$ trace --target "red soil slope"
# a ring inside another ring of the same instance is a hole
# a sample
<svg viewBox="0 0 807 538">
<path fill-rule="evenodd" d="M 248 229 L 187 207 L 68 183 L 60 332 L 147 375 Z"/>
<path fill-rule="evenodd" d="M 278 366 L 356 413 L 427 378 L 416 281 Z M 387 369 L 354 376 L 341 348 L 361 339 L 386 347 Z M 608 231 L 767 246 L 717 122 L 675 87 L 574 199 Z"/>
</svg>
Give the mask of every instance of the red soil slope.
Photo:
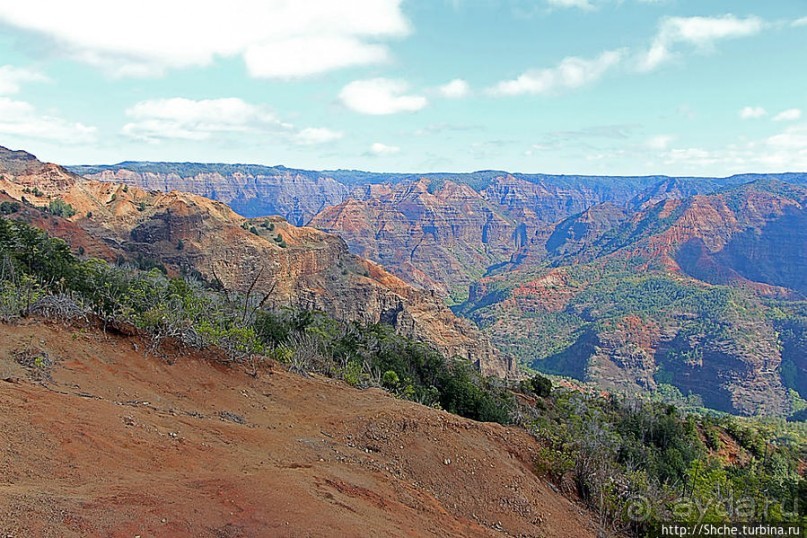
<svg viewBox="0 0 807 538">
<path fill-rule="evenodd" d="M 262 537 L 267 536 L 595 536 L 590 515 L 533 473 L 537 444 L 522 430 L 474 422 L 394 398 L 378 390 L 359 391 L 336 381 L 293 375 L 276 366 L 252 378 L 242 366 L 224 366 L 197 352 L 160 357 L 143 353 L 148 344 L 140 339 L 106 335 L 94 330 L 31 321 L 18 325 L 0 326 L 0 536 L 109 536 L 113 537 L 158 536 Z M 29 357 L 45 353 L 54 366 L 22 366 L 21 353 Z"/>
</svg>

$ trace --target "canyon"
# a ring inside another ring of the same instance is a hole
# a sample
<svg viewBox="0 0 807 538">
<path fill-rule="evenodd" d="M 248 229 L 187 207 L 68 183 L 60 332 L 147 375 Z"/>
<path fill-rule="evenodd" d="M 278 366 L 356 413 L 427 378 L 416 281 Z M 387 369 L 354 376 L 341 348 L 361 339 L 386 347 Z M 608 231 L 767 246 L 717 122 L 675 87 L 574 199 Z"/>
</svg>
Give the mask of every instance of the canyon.
<svg viewBox="0 0 807 538">
<path fill-rule="evenodd" d="M 807 364 L 796 351 L 806 324 L 797 306 L 805 295 L 807 241 L 804 234 L 806 174 L 744 174 L 726 178 L 557 176 L 486 171 L 462 174 L 387 174 L 347 171 L 308 171 L 248 165 L 125 163 L 118 165 L 72 167 L 89 178 L 164 190 L 179 189 L 218 198 L 250 217 L 272 213 L 344 238 L 351 252 L 379 263 L 398 278 L 447 303 L 457 313 L 475 322 L 502 353 L 528 366 L 622 392 L 672 392 L 675 398 L 734 413 L 788 415 L 807 394 Z M 645 294 L 651 304 L 618 304 L 637 294 Z M 780 310 L 787 321 L 773 319 Z"/>
</svg>

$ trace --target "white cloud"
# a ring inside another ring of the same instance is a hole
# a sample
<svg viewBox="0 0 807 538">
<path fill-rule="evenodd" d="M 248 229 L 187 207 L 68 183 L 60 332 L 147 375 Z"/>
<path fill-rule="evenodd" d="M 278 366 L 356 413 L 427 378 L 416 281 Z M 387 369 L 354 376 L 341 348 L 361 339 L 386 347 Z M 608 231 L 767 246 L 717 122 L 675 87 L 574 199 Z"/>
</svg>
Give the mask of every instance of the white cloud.
<svg viewBox="0 0 807 538">
<path fill-rule="evenodd" d="M 137 2 L 110 2 L 106 0 L 74 0 L 70 2 L 54 2 L 50 0 L 0 3 L 0 23 L 32 33 L 54 50 L 118 76 L 154 76 L 171 69 L 209 65 L 218 58 L 243 57 L 252 76 L 284 78 L 312 75 L 350 66 L 378 63 L 388 59 L 388 49 L 379 41 L 408 35 L 410 26 L 401 9 L 401 0 L 352 0 L 346 3 L 329 0 L 231 0 L 227 2 L 200 2 L 196 0 L 141 0 Z"/>
<path fill-rule="evenodd" d="M 553 7 L 564 8 L 577 8 L 585 10 L 593 10 L 594 6 L 587 0 L 547 0 L 548 4 Z"/>
<path fill-rule="evenodd" d="M 96 128 L 77 122 L 72 122 L 51 113 L 40 112 L 34 105 L 28 102 L 5 97 L 19 92 L 23 84 L 29 82 L 45 82 L 49 80 L 44 74 L 34 70 L 7 65 L 0 66 L 0 135 L 13 139 L 17 138 L 23 141 L 35 140 L 57 142 L 63 145 L 86 144 L 95 140 Z"/>
<path fill-rule="evenodd" d="M 586 59 L 575 57 L 568 57 L 563 60 L 554 68 L 527 71 L 515 79 L 501 82 L 488 91 L 496 95 L 549 94 L 575 89 L 594 82 L 600 78 L 610 69 L 618 65 L 624 54 L 621 50 L 605 51 L 594 59 Z"/>
<path fill-rule="evenodd" d="M 470 94 L 470 87 L 466 80 L 460 79 L 454 79 L 438 88 L 439 93 L 444 97 L 452 99 L 457 99 L 465 97 Z"/>
<path fill-rule="evenodd" d="M 724 175 L 749 171 L 768 172 L 801 171 L 807 168 L 807 124 L 792 126 L 777 134 L 764 139 L 751 141 L 740 144 L 729 144 L 724 147 L 707 149 L 694 147 L 674 148 L 663 151 L 658 155 L 663 164 L 679 166 L 696 173 L 701 173 L 704 168 L 721 171 Z"/>
<path fill-rule="evenodd" d="M 763 107 L 755 106 L 746 106 L 740 110 L 739 114 L 740 118 L 745 120 L 750 119 L 756 119 L 761 118 L 767 115 L 767 111 Z"/>
<path fill-rule="evenodd" d="M 325 128 L 305 128 L 298 132 L 293 138 L 296 143 L 302 145 L 315 145 L 329 143 L 343 138 L 344 134 L 341 132 L 335 131 Z"/>
<path fill-rule="evenodd" d="M 415 112 L 425 107 L 429 103 L 425 97 L 417 95 L 406 95 L 409 86 L 405 81 L 380 78 L 354 81 L 345 86 L 340 93 L 339 98 L 345 106 L 352 110 L 363 114 L 374 115 L 385 115 L 403 112 Z"/>
<path fill-rule="evenodd" d="M 766 140 L 766 144 L 770 147 L 779 150 L 800 150 L 807 153 L 807 125 L 798 125 L 786 129 L 781 133 L 770 137 Z"/>
<path fill-rule="evenodd" d="M 769 169 L 800 171 L 807 169 L 807 123 L 789 127 L 782 132 L 767 138 L 755 153 L 759 162 Z"/>
<path fill-rule="evenodd" d="M 801 118 L 802 112 L 799 108 L 792 108 L 783 111 L 776 115 L 773 119 L 775 121 L 795 121 Z"/>
<path fill-rule="evenodd" d="M 658 150 L 663 150 L 668 148 L 674 139 L 674 137 L 670 135 L 658 135 L 652 137 L 646 141 L 646 146 L 651 149 Z"/>
<path fill-rule="evenodd" d="M 396 154 L 400 151 L 400 147 L 387 145 L 379 142 L 371 144 L 370 153 L 377 156 L 384 156 Z"/>
<path fill-rule="evenodd" d="M 801 26 L 807 26 L 807 17 L 802 17 L 792 22 L 792 26 L 796 27 Z"/>
<path fill-rule="evenodd" d="M 46 76 L 36 71 L 24 68 L 20 68 L 9 65 L 0 66 L 0 95 L 7 95 L 14 94 L 19 92 L 22 84 L 28 82 L 40 82 L 49 81 Z"/>
<path fill-rule="evenodd" d="M 641 55 L 638 62 L 638 68 L 643 71 L 652 71 L 675 56 L 674 49 L 679 43 L 685 43 L 696 47 L 701 50 L 709 50 L 716 41 L 732 38 L 747 37 L 758 33 L 764 28 L 764 23 L 760 18 L 753 16 L 745 18 L 738 18 L 730 14 L 719 17 L 670 17 L 663 19 L 659 31 L 647 52 Z"/>
<path fill-rule="evenodd" d="M 267 106 L 248 103 L 238 98 L 227 98 L 196 100 L 184 98 L 169 98 L 141 101 L 125 111 L 132 121 L 124 125 L 121 132 L 132 139 L 155 143 L 166 140 L 206 141 L 216 136 L 241 135 L 272 135 L 282 140 L 299 145 L 315 145 L 328 143 L 341 139 L 344 133 L 321 127 L 297 129 L 291 124 L 280 120 Z"/>
<path fill-rule="evenodd" d="M 89 143 L 95 141 L 96 129 L 78 122 L 71 122 L 59 117 L 39 112 L 32 104 L 0 96 L 0 135 L 11 138 L 17 138 L 25 140 L 40 140 L 57 142 L 68 145 Z"/>
<path fill-rule="evenodd" d="M 256 78 L 298 78 L 347 67 L 380 63 L 386 61 L 389 56 L 387 48 L 381 45 L 365 43 L 353 37 L 335 36 L 312 36 L 292 39 L 253 46 L 246 51 L 244 57 L 249 73 Z"/>
<path fill-rule="evenodd" d="M 194 100 L 183 98 L 171 98 L 142 101 L 125 111 L 133 121 L 124 125 L 122 132 L 132 138 L 152 142 L 166 139 L 199 140 L 206 140 L 215 134 L 259 132 L 270 130 L 290 130 L 292 126 L 278 120 L 274 114 L 263 106 L 253 105 L 237 98 L 228 98 L 205 100 Z"/>
</svg>

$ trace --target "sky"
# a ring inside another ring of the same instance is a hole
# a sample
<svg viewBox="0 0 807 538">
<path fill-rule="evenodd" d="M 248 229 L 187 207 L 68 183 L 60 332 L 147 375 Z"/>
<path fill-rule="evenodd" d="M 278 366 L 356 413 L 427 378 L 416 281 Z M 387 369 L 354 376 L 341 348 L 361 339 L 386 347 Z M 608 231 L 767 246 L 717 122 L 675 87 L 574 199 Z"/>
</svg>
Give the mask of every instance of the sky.
<svg viewBox="0 0 807 538">
<path fill-rule="evenodd" d="M 393 172 L 456 172 L 492 169 L 529 173 L 726 176 L 742 172 L 807 171 L 807 3 L 803 0 L 228 0 L 141 0 L 132 3 L 101 0 L 0 0 L 0 145 L 30 151 L 42 159 L 63 164 L 109 164 L 129 160 L 253 163 L 311 169 L 356 169 Z"/>
</svg>

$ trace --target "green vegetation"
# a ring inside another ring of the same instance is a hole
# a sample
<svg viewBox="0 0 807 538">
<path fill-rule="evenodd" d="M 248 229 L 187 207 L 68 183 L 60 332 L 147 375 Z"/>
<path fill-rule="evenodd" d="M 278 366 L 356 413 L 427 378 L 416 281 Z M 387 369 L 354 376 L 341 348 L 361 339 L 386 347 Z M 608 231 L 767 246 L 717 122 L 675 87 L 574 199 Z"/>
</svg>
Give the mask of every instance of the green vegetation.
<svg viewBox="0 0 807 538">
<path fill-rule="evenodd" d="M 804 506 L 807 501 L 807 486 L 798 469 L 804 458 L 804 432 L 783 422 L 766 423 L 727 416 L 684 415 L 673 406 L 637 400 L 622 400 L 560 390 L 543 405 L 534 407 L 534 417 L 526 422 L 545 447 L 538 462 L 538 471 L 547 474 L 560 484 L 569 484 L 593 510 L 597 510 L 612 529 L 644 537 L 657 521 L 702 522 L 805 522 Z"/>
<path fill-rule="evenodd" d="M 577 494 L 601 516 L 602 527 L 644 537 L 653 521 L 804 521 L 807 487 L 799 474 L 807 426 L 779 421 L 745 420 L 726 416 L 686 414 L 667 404 L 557 388 L 541 374 L 519 383 L 483 378 L 468 362 L 447 359 L 425 344 L 397 335 L 390 326 L 339 322 L 319 312 L 264 308 L 267 297 L 223 293 L 193 277 L 171 278 L 158 268 L 141 269 L 157 263 L 145 258 L 119 267 L 96 259 L 81 260 L 72 254 L 66 243 L 20 221 L 0 218 L 0 318 L 6 321 L 36 313 L 64 318 L 95 318 L 110 330 L 128 323 L 150 336 L 156 347 L 167 339 L 192 347 L 216 346 L 232 364 L 246 365 L 257 376 L 261 362 L 268 357 L 287 365 L 289 369 L 304 375 L 314 372 L 338 378 L 357 387 L 381 387 L 400 397 L 450 411 L 472 419 L 517 424 L 532 432 L 543 447 L 535 458 L 536 471 Z M 639 281 L 640 289 L 659 291 L 658 308 L 691 303 L 693 290 L 679 289 L 673 283 L 651 279 Z M 641 296 L 628 289 L 616 293 L 638 309 L 647 306 Z M 601 309 L 619 311 L 618 305 L 598 301 Z M 602 299 L 593 294 L 581 304 Z M 649 511 L 636 512 L 637 502 Z"/>
<path fill-rule="evenodd" d="M 44 193 L 37 187 L 29 188 L 31 187 L 27 187 L 23 189 L 23 192 L 27 194 L 31 194 L 38 197 L 44 196 Z"/>
<path fill-rule="evenodd" d="M 69 218 L 75 215 L 76 211 L 73 206 L 67 203 L 61 198 L 55 198 L 50 201 L 48 205 L 47 210 L 52 215 L 65 218 Z"/>
<path fill-rule="evenodd" d="M 21 207 L 20 203 L 15 202 L 3 201 L 0 205 L 0 215 L 10 215 L 19 211 Z"/>
<path fill-rule="evenodd" d="M 499 280 L 488 286 L 488 294 L 460 307 L 459 311 L 488 330 L 497 346 L 539 371 L 584 380 L 590 379 L 590 359 L 599 352 L 608 356 L 638 357 L 643 353 L 652 354 L 655 371 L 648 372 L 659 386 L 658 395 L 666 401 L 689 407 L 705 407 L 730 412 L 738 411 L 726 392 L 719 388 L 719 379 L 700 384 L 691 373 L 704 364 L 721 364 L 730 369 L 743 362 L 767 363 L 772 349 L 781 352 L 782 362 L 778 372 L 785 387 L 794 391 L 790 408 L 794 417 L 806 415 L 799 401 L 807 398 L 807 309 L 800 302 L 759 299 L 753 291 L 731 286 L 707 284 L 664 271 L 645 268 L 646 259 L 614 259 L 563 268 L 564 282 L 561 289 L 548 289 L 544 292 L 549 299 L 559 294 L 568 297 L 560 310 L 541 309 L 528 302 L 522 307 L 511 291 L 522 283 L 540 279 L 549 269 L 519 276 L 517 280 Z M 535 301 L 531 293 L 526 301 Z"/>
</svg>

